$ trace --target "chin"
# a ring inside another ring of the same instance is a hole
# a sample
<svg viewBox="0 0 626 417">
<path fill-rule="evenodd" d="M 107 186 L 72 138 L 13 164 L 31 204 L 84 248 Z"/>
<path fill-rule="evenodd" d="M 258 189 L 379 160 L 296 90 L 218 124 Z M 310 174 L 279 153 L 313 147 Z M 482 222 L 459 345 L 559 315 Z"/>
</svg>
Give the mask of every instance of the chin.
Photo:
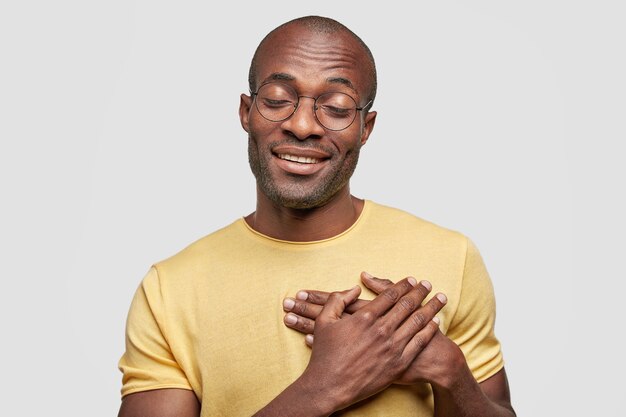
<svg viewBox="0 0 626 417">
<path fill-rule="evenodd" d="M 293 209 L 298 209 L 303 210 L 316 208 L 324 206 L 332 197 L 332 195 L 328 196 L 321 194 L 301 195 L 294 195 L 290 193 L 282 193 L 277 190 L 263 190 L 265 195 L 275 204 L 282 207 Z"/>
<path fill-rule="evenodd" d="M 275 206 L 303 210 L 322 207 L 334 198 L 348 183 L 356 167 L 359 153 L 356 151 L 349 155 L 343 163 L 329 167 L 326 171 L 317 175 L 308 177 L 302 177 L 284 174 L 271 163 L 271 155 L 263 158 L 250 139 L 248 150 L 250 168 L 256 179 L 257 187 Z"/>
<path fill-rule="evenodd" d="M 265 196 L 277 206 L 287 208 L 304 210 L 318 208 L 324 206 L 335 197 L 347 186 L 350 175 L 336 175 L 329 177 L 318 178 L 315 180 L 290 178 L 287 182 L 282 179 L 279 180 L 271 175 L 257 175 L 257 186 Z M 349 170 L 349 174 L 352 174 L 353 170 Z"/>
</svg>

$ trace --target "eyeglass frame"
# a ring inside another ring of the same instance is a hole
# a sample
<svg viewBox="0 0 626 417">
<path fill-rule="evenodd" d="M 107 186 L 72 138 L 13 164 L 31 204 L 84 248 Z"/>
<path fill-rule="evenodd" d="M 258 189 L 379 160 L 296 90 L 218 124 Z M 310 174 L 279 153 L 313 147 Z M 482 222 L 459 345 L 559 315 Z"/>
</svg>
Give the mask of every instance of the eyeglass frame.
<svg viewBox="0 0 626 417">
<path fill-rule="evenodd" d="M 371 105 L 373 101 L 371 98 L 364 106 L 358 107 L 355 98 L 348 94 L 340 91 L 331 91 L 325 92 L 315 97 L 303 95 L 298 95 L 297 91 L 291 86 L 287 84 L 275 81 L 269 81 L 259 86 L 255 92 L 249 91 L 252 97 L 258 97 L 258 93 L 260 89 L 269 84 L 279 84 L 289 88 L 295 93 L 297 100 L 291 114 L 283 119 L 275 120 L 270 119 L 265 116 L 258 107 L 258 100 L 254 99 L 255 103 L 255 107 L 261 116 L 268 121 L 277 123 L 286 121 L 294 115 L 299 108 L 300 98 L 308 98 L 314 100 L 313 107 L 313 113 L 317 123 L 325 129 L 332 131 L 341 131 L 350 127 L 356 119 L 357 111 L 362 111 Z M 328 94 L 332 94 L 334 93 L 339 93 L 348 96 L 355 103 L 355 113 L 353 119 L 346 127 L 339 129 L 331 129 L 324 125 L 319 119 L 317 115 L 318 106 L 317 105 L 317 100 L 321 97 Z"/>
</svg>

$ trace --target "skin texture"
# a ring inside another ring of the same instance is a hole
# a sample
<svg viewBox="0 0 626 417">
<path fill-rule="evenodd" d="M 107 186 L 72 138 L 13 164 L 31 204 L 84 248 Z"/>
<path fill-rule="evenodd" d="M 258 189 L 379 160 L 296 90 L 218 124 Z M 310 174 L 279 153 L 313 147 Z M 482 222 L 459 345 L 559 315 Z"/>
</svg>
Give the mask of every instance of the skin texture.
<svg viewBox="0 0 626 417">
<path fill-rule="evenodd" d="M 380 295 L 370 302 L 359 300 L 360 287 L 329 294 L 311 291 L 306 299 L 295 302 L 291 310 L 299 313 L 292 328 L 312 336 L 309 340 L 312 350 L 310 361 L 302 375 L 254 416 L 327 416 L 373 395 L 394 383 L 409 384 L 424 380 L 434 387 L 436 416 L 509 417 L 515 415 L 510 408 L 504 371 L 479 385 L 473 378 L 458 347 L 438 331 L 437 312 L 445 306 L 445 298 L 434 297 L 422 305 L 431 288 L 428 282 L 406 278 L 396 283 L 386 282 L 378 287 Z M 302 98 L 300 106 L 292 117 L 282 122 L 272 122 L 265 119 L 255 109 L 253 96 L 242 94 L 239 111 L 241 125 L 248 134 L 250 166 L 257 180 L 257 209 L 245 219 L 252 228 L 274 238 L 293 241 L 313 241 L 332 237 L 348 229 L 362 212 L 363 201 L 350 195 L 349 180 L 357 164 L 360 150 L 366 143 L 375 124 L 376 112 L 360 112 L 351 127 L 339 132 L 325 130 L 315 119 L 310 98 Z M 298 24 L 290 24 L 272 33 L 263 44 L 257 56 L 256 86 L 275 79 L 290 84 L 301 96 L 316 97 L 328 91 L 342 91 L 354 97 L 359 107 L 364 105 L 371 87 L 368 56 L 358 41 L 345 32 L 319 33 Z M 197 399 L 191 391 L 164 389 L 128 395 L 123 399 L 119 417 L 197 417 L 200 411 Z M 286 162 L 278 157 L 279 152 L 319 159 L 314 166 Z"/>
<path fill-rule="evenodd" d="M 264 234 L 281 239 L 295 241 L 318 240 L 333 236 L 348 228 L 360 214 L 363 203 L 349 194 L 349 180 L 356 166 L 361 147 L 366 143 L 375 124 L 376 112 L 359 112 L 353 124 L 343 131 L 330 131 L 323 128 L 314 118 L 312 98 L 301 98 L 300 106 L 292 117 L 282 122 L 272 122 L 265 119 L 255 109 L 253 97 L 243 94 L 239 111 L 241 123 L 249 138 L 249 158 L 252 171 L 257 179 L 257 211 L 246 217 L 246 221 L 254 228 Z M 370 64 L 366 53 L 356 40 L 345 33 L 322 34 L 310 32 L 298 25 L 290 25 L 273 34 L 263 45 L 257 59 L 258 77 L 256 85 L 278 80 L 292 86 L 300 95 L 314 97 L 329 91 L 339 91 L 351 95 L 360 107 L 366 104 L 370 78 L 361 68 Z M 323 159 L 312 174 L 299 175 L 276 156 L 278 152 L 306 156 L 315 156 Z"/>
<path fill-rule="evenodd" d="M 435 416 L 449 416 L 453 415 L 466 416 L 480 415 L 489 416 L 515 416 L 511 403 L 508 382 L 505 369 L 501 370 L 491 377 L 478 385 L 474 379 L 458 346 L 443 334 L 438 331 L 422 352 L 395 383 L 400 384 L 409 384 L 417 382 L 429 382 L 433 387 L 435 399 Z M 298 291 L 295 298 L 286 298 L 283 304 L 284 310 L 288 312 L 285 316 L 285 325 L 306 335 L 305 340 L 308 346 L 313 346 L 315 341 L 314 332 L 317 318 L 329 298 L 329 293 L 315 290 Z M 362 283 L 378 295 L 394 284 L 392 281 L 374 277 L 364 271 L 361 276 Z M 368 305 L 368 300 L 356 300 L 344 311 L 344 318 Z M 455 391 L 464 394 L 455 396 Z"/>
<path fill-rule="evenodd" d="M 242 124 L 249 137 L 249 158 L 252 171 L 263 194 L 276 205 L 298 209 L 309 209 L 323 206 L 341 190 L 346 188 L 358 161 L 360 149 L 365 143 L 371 127 L 365 132 L 364 123 L 354 123 L 346 129 L 338 132 L 327 131 L 315 120 L 312 108 L 313 99 L 301 97 L 300 107 L 291 118 L 279 123 L 265 120 L 254 110 L 249 96 L 242 96 Z M 349 42 L 337 42 L 337 34 L 309 34 L 305 36 L 293 26 L 277 33 L 262 48 L 258 56 L 258 85 L 278 80 L 293 87 L 303 96 L 316 97 L 325 92 L 338 91 L 351 95 L 360 107 L 366 104 L 367 98 L 348 85 L 365 85 L 365 79 L 361 71 L 354 71 L 365 58 L 363 49 L 343 33 L 343 37 Z M 281 170 L 276 163 L 276 148 L 304 152 L 316 152 L 324 161 L 322 170 L 314 175 L 298 175 Z M 285 56 L 289 56 L 289 65 L 283 65 Z M 333 81 L 339 79 L 347 80 L 343 82 Z"/>
<path fill-rule="evenodd" d="M 197 417 L 200 415 L 200 405 L 195 395 L 192 391 L 180 389 L 161 389 L 131 394 L 124 397 L 118 416 L 119 417 Z"/>
<path fill-rule="evenodd" d="M 309 364 L 301 377 L 255 416 L 291 415 L 296 416 L 325 416 L 378 393 L 403 375 L 408 367 L 423 350 L 438 330 L 438 323 L 432 319 L 444 305 L 435 297 L 421 307 L 422 302 L 430 291 L 430 284 L 426 282 L 419 283 L 413 278 L 406 278 L 387 288 L 371 302 L 353 314 L 342 318 L 345 307 L 355 301 L 360 293 L 358 286 L 346 291 L 331 293 L 316 320 L 315 342 Z"/>
</svg>

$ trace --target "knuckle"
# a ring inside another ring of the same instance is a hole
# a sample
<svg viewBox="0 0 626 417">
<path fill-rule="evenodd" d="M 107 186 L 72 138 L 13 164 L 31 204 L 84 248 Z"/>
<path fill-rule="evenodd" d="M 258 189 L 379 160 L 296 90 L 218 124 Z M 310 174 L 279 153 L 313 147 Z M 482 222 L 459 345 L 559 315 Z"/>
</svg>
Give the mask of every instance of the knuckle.
<svg viewBox="0 0 626 417">
<path fill-rule="evenodd" d="M 440 311 L 443 306 L 443 305 L 436 297 L 429 303 L 429 307 L 432 312 L 436 314 L 436 313 Z"/>
<path fill-rule="evenodd" d="M 341 294 L 338 292 L 332 292 L 329 296 L 329 301 L 333 301 L 335 302 L 340 300 L 341 298 Z"/>
<path fill-rule="evenodd" d="M 376 328 L 376 333 L 378 337 L 383 339 L 385 342 L 389 339 L 390 329 L 389 325 L 385 323 L 380 323 Z"/>
<path fill-rule="evenodd" d="M 313 291 L 308 291 L 308 296 L 306 301 L 308 301 L 315 304 L 319 303 L 322 301 L 320 295 Z"/>
<path fill-rule="evenodd" d="M 425 287 L 422 285 L 418 285 L 416 288 L 417 292 L 418 292 L 420 297 L 424 298 L 429 294 L 430 290 L 429 290 Z"/>
<path fill-rule="evenodd" d="M 395 303 L 398 299 L 399 298 L 399 294 L 397 290 L 394 288 L 389 288 L 382 293 L 384 296 L 390 300 Z"/>
<path fill-rule="evenodd" d="M 416 335 L 413 339 L 413 343 L 414 343 L 417 349 L 421 351 L 425 346 L 425 339 L 420 335 Z"/>
<path fill-rule="evenodd" d="M 404 297 L 400 298 L 400 305 L 408 311 L 414 311 L 416 307 L 416 303 L 414 299 L 410 297 Z"/>
<path fill-rule="evenodd" d="M 364 321 L 369 323 L 375 321 L 376 318 L 373 312 L 369 311 L 364 311 L 361 315 L 361 319 Z"/>
<path fill-rule="evenodd" d="M 412 320 L 417 329 L 420 329 L 424 327 L 425 322 L 425 318 L 422 313 L 418 313 L 420 312 L 413 314 L 411 317 Z"/>
<path fill-rule="evenodd" d="M 313 333 L 314 329 L 314 322 L 312 321 L 304 321 L 302 324 L 302 330 L 303 330 L 307 333 Z"/>
<path fill-rule="evenodd" d="M 306 312 L 308 307 L 306 303 L 296 303 L 294 309 L 299 315 L 305 315 Z"/>
</svg>

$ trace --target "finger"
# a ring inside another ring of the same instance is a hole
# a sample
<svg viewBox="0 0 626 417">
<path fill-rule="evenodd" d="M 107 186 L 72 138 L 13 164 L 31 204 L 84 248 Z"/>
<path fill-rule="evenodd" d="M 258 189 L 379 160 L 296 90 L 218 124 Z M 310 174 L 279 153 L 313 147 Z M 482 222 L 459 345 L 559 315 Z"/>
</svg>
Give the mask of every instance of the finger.
<svg viewBox="0 0 626 417">
<path fill-rule="evenodd" d="M 379 295 L 367 305 L 359 310 L 354 315 L 364 316 L 372 318 L 377 318 L 381 317 L 392 307 L 399 301 L 401 297 L 408 293 L 409 291 L 414 290 L 417 285 L 417 280 L 412 277 L 408 277 L 401 280 L 397 283 L 387 288 Z"/>
<path fill-rule="evenodd" d="M 345 312 L 351 314 L 353 314 L 365 306 L 369 303 L 370 303 L 370 300 L 357 299 L 357 300 L 352 303 L 348 306 L 346 308 Z"/>
<path fill-rule="evenodd" d="M 438 325 L 439 319 L 434 316 L 444 307 L 447 302 L 446 295 L 439 293 L 433 297 L 423 306 L 422 306 L 409 316 L 396 332 L 396 336 L 398 341 L 405 343 L 424 328 L 428 326 L 433 319 L 436 319 Z"/>
<path fill-rule="evenodd" d="M 369 289 L 373 291 L 374 293 L 379 294 L 385 289 L 394 284 L 391 280 L 387 279 L 383 279 L 375 277 L 368 273 L 364 271 L 361 274 L 361 280 L 364 285 Z"/>
<path fill-rule="evenodd" d="M 385 289 L 394 284 L 394 282 L 388 279 L 385 279 L 372 276 L 370 273 L 363 271 L 360 276 L 362 282 L 366 287 L 374 292 L 374 293 L 379 294 Z M 306 300 L 319 305 L 324 305 L 328 298 L 329 294 L 328 292 L 312 290 L 302 290 L 297 293 L 296 297 L 297 299 Z"/>
<path fill-rule="evenodd" d="M 286 298 L 283 302 L 283 309 L 288 312 L 292 312 L 300 316 L 312 319 L 316 319 L 322 310 L 323 306 L 318 305 L 314 304 L 308 302 L 290 298 Z"/>
<path fill-rule="evenodd" d="M 399 299 L 397 303 L 393 306 L 387 314 L 389 320 L 388 325 L 394 330 L 401 326 L 404 321 L 414 312 L 421 308 L 421 304 L 426 298 L 432 289 L 432 285 L 427 281 L 423 280 L 416 286 L 414 290 L 410 291 Z M 420 329 L 416 329 L 411 335 L 417 331 Z"/>
<path fill-rule="evenodd" d="M 314 336 L 313 334 L 309 334 L 305 336 L 305 343 L 310 347 L 312 347 L 314 342 Z"/>
<path fill-rule="evenodd" d="M 298 316 L 292 313 L 287 313 L 284 318 L 284 324 L 288 327 L 297 331 L 304 334 L 312 334 L 314 331 L 315 321 L 308 318 Z"/>
<path fill-rule="evenodd" d="M 357 299 L 361 291 L 360 286 L 356 286 L 351 289 L 339 292 L 334 292 L 330 294 L 328 300 L 316 320 L 316 327 L 321 328 L 340 320 L 346 307 Z"/>
<path fill-rule="evenodd" d="M 438 331 L 440 320 L 435 316 L 433 319 L 429 321 L 426 325 L 409 340 L 402 354 L 402 360 L 409 362 L 413 361 L 426 347 L 430 342 Z"/>
<path fill-rule="evenodd" d="M 328 300 L 330 293 L 324 291 L 310 290 L 302 290 L 297 292 L 296 296 L 296 300 L 304 301 L 321 306 L 324 306 Z M 346 307 L 345 312 L 352 314 L 369 303 L 369 300 L 358 299 Z"/>
<path fill-rule="evenodd" d="M 319 305 L 325 305 L 328 300 L 330 294 L 329 292 L 314 290 L 301 290 L 296 293 L 296 299 L 298 300 L 305 301 Z"/>
</svg>

